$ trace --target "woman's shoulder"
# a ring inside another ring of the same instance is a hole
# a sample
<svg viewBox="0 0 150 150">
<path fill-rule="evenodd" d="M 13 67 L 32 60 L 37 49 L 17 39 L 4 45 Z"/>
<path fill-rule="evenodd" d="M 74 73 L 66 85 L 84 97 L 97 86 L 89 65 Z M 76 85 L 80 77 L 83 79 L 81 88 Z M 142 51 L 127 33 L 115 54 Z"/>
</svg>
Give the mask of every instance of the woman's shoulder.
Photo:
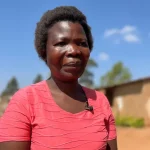
<svg viewBox="0 0 150 150">
<path fill-rule="evenodd" d="M 46 81 L 44 79 L 43 81 L 33 84 L 31 84 L 20 89 L 20 91 L 24 91 L 28 92 L 39 91 L 46 89 L 45 88 Z"/>
<path fill-rule="evenodd" d="M 19 90 L 14 93 L 14 95 L 18 94 L 22 94 L 20 93 L 25 94 L 32 92 L 31 93 L 35 91 L 39 91 L 45 88 L 45 81 L 43 81 L 33 84 L 28 85 L 19 89 Z"/>
<path fill-rule="evenodd" d="M 46 91 L 45 85 L 45 81 L 42 81 L 34 84 L 29 85 L 19 89 L 18 91 L 13 94 L 15 95 L 12 95 L 11 100 L 14 100 L 19 102 L 22 101 L 28 101 L 28 102 L 34 99 L 32 98 L 36 96 L 37 97 L 41 95 L 42 92 L 42 95 L 44 91 Z"/>
<path fill-rule="evenodd" d="M 85 92 L 91 95 L 95 94 L 94 95 L 98 97 L 96 98 L 106 98 L 105 94 L 102 92 L 95 89 L 87 88 L 89 87 L 82 86 Z"/>
<path fill-rule="evenodd" d="M 109 105 L 109 102 L 105 94 L 102 92 L 95 89 L 92 89 L 87 87 L 83 87 L 84 90 L 90 99 L 91 97 L 92 99 L 97 101 L 99 104 L 99 105 L 103 106 L 101 105 L 106 105 L 104 106 Z"/>
</svg>

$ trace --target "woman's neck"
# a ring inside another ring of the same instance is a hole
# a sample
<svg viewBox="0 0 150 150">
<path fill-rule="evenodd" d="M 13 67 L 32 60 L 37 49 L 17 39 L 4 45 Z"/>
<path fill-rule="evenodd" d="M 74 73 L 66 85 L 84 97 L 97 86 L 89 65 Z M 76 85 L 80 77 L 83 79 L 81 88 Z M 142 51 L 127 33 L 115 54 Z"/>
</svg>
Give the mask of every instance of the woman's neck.
<svg viewBox="0 0 150 150">
<path fill-rule="evenodd" d="M 65 82 L 64 80 L 64 82 L 60 80 L 54 79 L 56 78 L 50 77 L 52 78 L 48 79 L 48 83 L 50 88 L 52 89 L 50 90 L 54 90 L 59 92 L 59 91 L 64 93 L 68 95 L 72 95 L 73 93 L 73 95 L 80 91 L 81 89 L 80 90 L 80 86 L 78 82 L 78 81 L 69 82 Z"/>
</svg>

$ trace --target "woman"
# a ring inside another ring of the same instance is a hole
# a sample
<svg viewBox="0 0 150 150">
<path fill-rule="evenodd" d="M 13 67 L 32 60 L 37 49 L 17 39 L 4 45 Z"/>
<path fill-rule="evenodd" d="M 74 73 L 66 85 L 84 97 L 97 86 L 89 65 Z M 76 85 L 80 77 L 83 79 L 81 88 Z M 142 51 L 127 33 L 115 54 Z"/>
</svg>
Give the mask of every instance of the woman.
<svg viewBox="0 0 150 150">
<path fill-rule="evenodd" d="M 45 61 L 51 72 L 51 78 L 47 80 L 21 89 L 14 94 L 5 112 L 0 121 L 0 150 L 67 150 L 65 149 L 74 150 L 106 150 L 106 149 L 117 150 L 116 131 L 114 120 L 109 103 L 105 96 L 101 93 L 82 86 L 78 83 L 78 79 L 83 73 L 90 55 L 93 45 L 93 41 L 90 28 L 87 23 L 86 18 L 77 8 L 68 6 L 58 7 L 53 10 L 48 11 L 44 14 L 39 22 L 38 22 L 35 34 L 35 47 L 40 58 Z"/>
</svg>

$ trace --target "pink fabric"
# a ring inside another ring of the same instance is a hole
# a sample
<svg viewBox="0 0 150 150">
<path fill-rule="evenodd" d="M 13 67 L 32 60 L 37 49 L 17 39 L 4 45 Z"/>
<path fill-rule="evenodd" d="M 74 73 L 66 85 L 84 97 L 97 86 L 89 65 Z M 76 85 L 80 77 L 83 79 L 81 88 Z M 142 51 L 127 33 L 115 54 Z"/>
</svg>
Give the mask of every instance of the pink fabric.
<svg viewBox="0 0 150 150">
<path fill-rule="evenodd" d="M 29 86 L 18 91 L 12 98 L 4 114 L 0 120 L 0 142 L 7 141 L 31 141 L 31 150 L 105 150 L 107 141 L 111 140 L 116 138 L 116 131 L 114 119 L 111 110 L 109 103 L 105 96 L 101 93 L 87 88 L 83 87 L 87 97 L 90 105 L 92 105 L 94 109 L 94 113 L 87 110 L 85 110 L 79 113 L 73 114 L 61 109 L 55 102 L 52 97 L 49 91 L 46 81 L 42 81 L 42 82 Z"/>
</svg>

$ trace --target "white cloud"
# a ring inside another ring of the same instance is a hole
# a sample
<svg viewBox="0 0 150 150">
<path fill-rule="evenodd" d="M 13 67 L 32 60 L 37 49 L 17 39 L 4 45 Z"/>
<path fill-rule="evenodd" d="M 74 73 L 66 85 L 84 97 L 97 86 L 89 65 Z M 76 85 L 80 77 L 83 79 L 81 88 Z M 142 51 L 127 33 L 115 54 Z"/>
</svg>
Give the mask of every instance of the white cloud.
<svg viewBox="0 0 150 150">
<path fill-rule="evenodd" d="M 124 27 L 120 29 L 118 28 L 107 29 L 104 33 L 104 37 L 107 38 L 115 36 L 114 37 L 115 44 L 119 44 L 121 40 L 122 40 L 129 43 L 136 43 L 140 41 L 140 39 L 137 34 L 137 28 L 134 26 L 129 25 L 125 25 Z"/>
<path fill-rule="evenodd" d="M 109 60 L 109 55 L 107 53 L 103 52 L 102 51 L 99 55 L 99 59 L 102 61 L 106 61 Z"/>
<path fill-rule="evenodd" d="M 104 37 L 109 37 L 113 35 L 118 33 L 118 29 L 108 29 L 110 30 L 106 30 L 104 34 Z"/>
<path fill-rule="evenodd" d="M 120 30 L 120 34 L 126 34 L 136 31 L 136 27 L 134 26 L 127 25 L 125 26 L 121 29 Z"/>
<path fill-rule="evenodd" d="M 132 43 L 136 43 L 140 41 L 140 40 L 137 35 L 132 34 L 128 34 L 124 36 L 124 40 L 127 42 Z"/>
</svg>

